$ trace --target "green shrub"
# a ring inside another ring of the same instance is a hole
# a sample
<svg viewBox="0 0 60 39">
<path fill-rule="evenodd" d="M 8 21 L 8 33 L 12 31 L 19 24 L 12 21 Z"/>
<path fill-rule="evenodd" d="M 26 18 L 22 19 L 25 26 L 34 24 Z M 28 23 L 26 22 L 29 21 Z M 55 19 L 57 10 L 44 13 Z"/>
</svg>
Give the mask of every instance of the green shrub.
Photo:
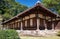
<svg viewBox="0 0 60 39">
<path fill-rule="evenodd" d="M 14 30 L 0 30 L 0 39 L 20 39 L 17 32 Z"/>
<path fill-rule="evenodd" d="M 57 34 L 57 36 L 60 36 L 60 31 L 58 31 Z"/>
</svg>

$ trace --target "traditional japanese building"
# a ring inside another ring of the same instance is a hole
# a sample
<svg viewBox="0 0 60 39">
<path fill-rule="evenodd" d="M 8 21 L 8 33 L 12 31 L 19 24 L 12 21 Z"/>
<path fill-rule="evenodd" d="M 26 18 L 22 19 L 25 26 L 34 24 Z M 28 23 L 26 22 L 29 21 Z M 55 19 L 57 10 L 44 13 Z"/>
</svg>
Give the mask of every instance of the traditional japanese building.
<svg viewBox="0 0 60 39">
<path fill-rule="evenodd" d="M 16 16 L 4 22 L 3 23 L 3 27 L 7 29 L 11 29 L 20 30 L 36 30 L 34 31 L 39 30 L 55 30 L 60 29 L 60 19 L 59 15 L 53 12 L 45 7 L 40 3 L 38 3 L 40 2 L 36 3 L 34 7 L 28 9 L 20 13 Z"/>
</svg>

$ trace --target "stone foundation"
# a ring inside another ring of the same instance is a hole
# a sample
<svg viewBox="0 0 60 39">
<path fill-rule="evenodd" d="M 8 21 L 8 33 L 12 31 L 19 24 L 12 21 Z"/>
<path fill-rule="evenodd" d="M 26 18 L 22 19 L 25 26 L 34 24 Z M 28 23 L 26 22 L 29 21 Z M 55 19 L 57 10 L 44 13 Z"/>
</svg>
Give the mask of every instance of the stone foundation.
<svg viewBox="0 0 60 39">
<path fill-rule="evenodd" d="M 39 31 L 33 30 L 26 30 L 20 31 L 22 30 L 18 30 L 16 31 L 20 34 L 18 35 L 23 35 L 34 36 L 51 36 L 56 35 L 57 31 L 56 33 L 56 30 L 37 30 Z"/>
</svg>

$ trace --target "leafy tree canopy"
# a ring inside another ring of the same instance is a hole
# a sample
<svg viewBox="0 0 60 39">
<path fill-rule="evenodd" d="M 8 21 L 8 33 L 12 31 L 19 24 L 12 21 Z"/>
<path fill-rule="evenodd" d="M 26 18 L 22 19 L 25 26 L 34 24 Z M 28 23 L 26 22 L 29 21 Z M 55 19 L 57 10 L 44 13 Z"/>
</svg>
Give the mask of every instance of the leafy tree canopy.
<svg viewBox="0 0 60 39">
<path fill-rule="evenodd" d="M 45 6 L 54 12 L 58 12 L 56 13 L 60 14 L 60 0 L 42 0 L 42 2 L 44 5 Z"/>
<path fill-rule="evenodd" d="M 3 17 L 3 19 L 7 20 L 11 18 L 21 12 L 27 9 L 28 7 L 20 4 L 18 3 L 14 0 L 0 0 L 0 13 Z"/>
</svg>

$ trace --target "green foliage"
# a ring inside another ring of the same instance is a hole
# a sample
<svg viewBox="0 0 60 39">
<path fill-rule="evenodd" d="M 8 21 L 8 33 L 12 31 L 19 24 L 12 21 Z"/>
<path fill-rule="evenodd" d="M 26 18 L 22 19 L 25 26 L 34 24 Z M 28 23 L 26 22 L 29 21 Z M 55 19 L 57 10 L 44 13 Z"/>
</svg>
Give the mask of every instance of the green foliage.
<svg viewBox="0 0 60 39">
<path fill-rule="evenodd" d="M 42 2 L 44 5 L 45 6 L 54 12 L 58 12 L 59 15 L 60 13 L 60 0 L 42 0 Z"/>
<path fill-rule="evenodd" d="M 14 30 L 0 30 L 0 39 L 20 39 L 18 36 L 17 32 Z"/>
<path fill-rule="evenodd" d="M 6 14 L 3 14 L 4 19 L 7 19 L 12 18 L 12 15 L 9 15 L 9 13 L 4 13 Z"/>
<path fill-rule="evenodd" d="M 0 0 L 0 13 L 3 17 L 3 19 L 7 20 L 15 16 L 19 13 L 27 9 L 28 7 L 20 4 L 16 2 L 14 1 L 16 0 Z"/>
<path fill-rule="evenodd" d="M 57 34 L 57 36 L 60 36 L 60 31 L 58 31 Z"/>
</svg>

